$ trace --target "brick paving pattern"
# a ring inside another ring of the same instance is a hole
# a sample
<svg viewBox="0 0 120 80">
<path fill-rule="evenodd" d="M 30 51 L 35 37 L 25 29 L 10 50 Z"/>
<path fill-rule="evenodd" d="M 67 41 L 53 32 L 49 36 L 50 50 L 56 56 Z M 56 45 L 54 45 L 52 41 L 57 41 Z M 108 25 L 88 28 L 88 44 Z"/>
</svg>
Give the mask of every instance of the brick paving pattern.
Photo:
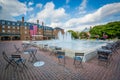
<svg viewBox="0 0 120 80">
<path fill-rule="evenodd" d="M 43 66 L 39 67 L 32 66 L 34 62 L 32 63 L 28 61 L 29 55 L 30 54 L 17 53 L 19 54 L 23 57 L 27 59 L 26 64 L 28 68 L 27 69 L 23 69 L 23 71 L 22 72 L 19 68 L 16 70 L 11 66 L 9 66 L 5 71 L 6 62 L 3 58 L 2 56 L 2 52 L 5 51 L 7 54 L 7 56 L 11 56 L 9 55 L 14 54 L 15 50 L 13 45 L 16 44 L 18 48 L 19 47 L 20 47 L 22 51 L 21 43 L 22 45 L 22 41 L 8 41 L 10 42 L 4 41 L 6 42 L 0 42 L 0 80 L 120 80 L 120 49 L 118 50 L 119 54 L 117 53 L 113 53 L 113 59 L 110 64 L 110 65 L 106 67 L 104 64 L 100 65 L 98 65 L 98 62 L 97 57 L 87 62 L 83 63 L 83 68 L 80 66 L 76 68 L 73 64 L 73 59 L 68 57 L 66 57 L 66 62 L 65 67 L 62 63 L 58 63 L 58 59 L 54 56 L 56 55 L 50 55 L 50 52 L 48 51 L 43 51 L 38 49 L 38 51 L 36 55 L 38 61 L 43 61 L 46 63 Z"/>
</svg>

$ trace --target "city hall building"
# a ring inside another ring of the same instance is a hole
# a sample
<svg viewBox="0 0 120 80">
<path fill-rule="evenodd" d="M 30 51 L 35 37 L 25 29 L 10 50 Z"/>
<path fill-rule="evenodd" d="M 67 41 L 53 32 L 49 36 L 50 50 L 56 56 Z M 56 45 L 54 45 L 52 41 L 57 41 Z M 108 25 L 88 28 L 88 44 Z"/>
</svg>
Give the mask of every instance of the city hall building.
<svg viewBox="0 0 120 80">
<path fill-rule="evenodd" d="M 54 28 L 47 26 L 46 27 L 42 21 L 42 24 L 39 24 L 39 20 L 36 21 L 36 23 L 25 22 L 24 19 L 24 17 L 22 17 L 22 21 L 15 21 L 17 22 L 13 21 L 5 20 L 0 20 L 0 41 L 11 40 L 44 40 L 53 39 L 57 38 L 57 35 L 60 30 L 64 35 L 64 30 L 58 27 Z M 30 26 L 33 25 L 37 26 L 37 34 L 31 36 L 30 33 Z"/>
</svg>

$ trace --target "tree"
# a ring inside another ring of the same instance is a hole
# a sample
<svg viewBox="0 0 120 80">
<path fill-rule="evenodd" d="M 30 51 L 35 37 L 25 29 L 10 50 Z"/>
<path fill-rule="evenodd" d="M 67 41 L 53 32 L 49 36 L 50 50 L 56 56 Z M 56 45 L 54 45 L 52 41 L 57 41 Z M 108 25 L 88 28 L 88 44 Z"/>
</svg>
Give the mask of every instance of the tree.
<svg viewBox="0 0 120 80">
<path fill-rule="evenodd" d="M 98 36 L 102 37 L 104 32 L 107 36 L 108 34 L 108 38 L 115 38 L 120 36 L 120 21 L 114 21 L 116 22 L 111 22 L 104 25 L 102 25 L 94 26 L 90 31 L 91 34 L 94 39 L 95 34 L 96 35 L 100 35 Z"/>
</svg>

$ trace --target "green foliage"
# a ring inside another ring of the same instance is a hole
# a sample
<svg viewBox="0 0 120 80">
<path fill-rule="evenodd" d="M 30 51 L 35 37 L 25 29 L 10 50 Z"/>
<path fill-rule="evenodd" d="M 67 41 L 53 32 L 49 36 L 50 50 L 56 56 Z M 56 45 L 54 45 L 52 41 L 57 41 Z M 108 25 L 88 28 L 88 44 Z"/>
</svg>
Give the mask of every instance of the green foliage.
<svg viewBox="0 0 120 80">
<path fill-rule="evenodd" d="M 87 39 L 88 37 L 87 33 L 85 32 L 81 32 L 80 34 L 80 38 L 83 39 Z"/>
<path fill-rule="evenodd" d="M 116 38 L 116 37 L 120 38 L 120 21 L 114 21 L 116 22 L 111 22 L 104 25 L 99 25 L 95 26 L 91 29 L 90 29 L 89 33 L 90 31 L 91 37 L 92 38 L 96 38 L 96 34 L 97 36 L 98 34 L 101 39 L 103 37 L 103 33 L 105 33 L 108 37 L 109 38 Z M 70 30 L 67 31 L 70 32 L 71 32 L 73 38 L 76 39 L 80 39 L 78 38 L 84 39 L 88 38 L 88 36 L 86 32 L 81 32 Z"/>
<path fill-rule="evenodd" d="M 120 36 L 120 21 L 115 21 L 117 22 L 111 22 L 107 24 L 103 25 L 94 26 L 90 31 L 90 32 L 93 38 L 95 35 L 99 35 L 101 38 L 103 35 L 103 33 L 107 34 L 109 38 L 115 38 Z"/>
<path fill-rule="evenodd" d="M 73 38 L 75 39 L 79 39 L 79 32 L 76 32 L 72 30 L 68 30 L 68 32 L 71 32 Z"/>
</svg>

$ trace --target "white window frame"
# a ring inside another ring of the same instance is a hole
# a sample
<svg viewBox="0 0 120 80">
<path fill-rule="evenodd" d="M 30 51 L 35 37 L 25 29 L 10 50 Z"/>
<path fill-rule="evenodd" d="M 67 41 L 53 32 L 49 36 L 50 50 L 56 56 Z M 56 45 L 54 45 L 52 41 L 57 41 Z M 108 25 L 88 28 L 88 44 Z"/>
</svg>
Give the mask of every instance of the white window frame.
<svg viewBox="0 0 120 80">
<path fill-rule="evenodd" d="M 19 29 L 19 27 L 16 28 Z"/>
<path fill-rule="evenodd" d="M 8 26 L 8 29 L 10 29 L 10 26 Z"/>
<path fill-rule="evenodd" d="M 3 28 L 2 32 L 5 33 L 5 30 Z"/>
<path fill-rule="evenodd" d="M 5 25 L 2 25 L 2 28 L 5 28 Z"/>
<path fill-rule="evenodd" d="M 12 31 L 9 30 L 6 32 L 10 33 Z"/>
<path fill-rule="evenodd" d="M 27 34 L 27 31 L 25 31 L 25 34 Z"/>
<path fill-rule="evenodd" d="M 15 29 L 15 26 L 11 27 L 14 29 Z"/>
</svg>

